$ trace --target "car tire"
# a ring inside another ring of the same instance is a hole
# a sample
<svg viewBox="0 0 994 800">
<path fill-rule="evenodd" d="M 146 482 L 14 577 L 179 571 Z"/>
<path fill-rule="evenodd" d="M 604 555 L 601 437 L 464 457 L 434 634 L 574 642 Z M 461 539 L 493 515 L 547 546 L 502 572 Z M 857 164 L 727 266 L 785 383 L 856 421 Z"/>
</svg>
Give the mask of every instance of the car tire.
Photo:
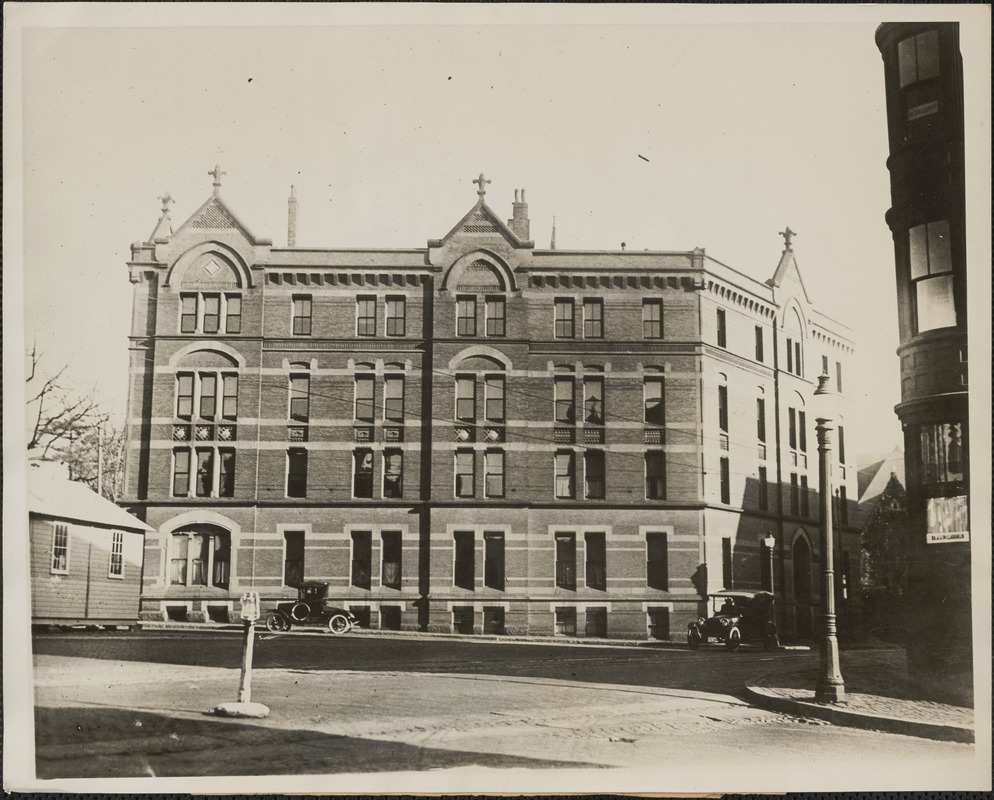
<svg viewBox="0 0 994 800">
<path fill-rule="evenodd" d="M 328 620 L 328 630 L 335 635 L 341 635 L 346 633 L 350 630 L 351 626 L 347 618 L 341 614 L 335 614 Z"/>
<path fill-rule="evenodd" d="M 739 647 L 741 643 L 741 634 L 738 628 L 732 627 L 728 632 L 725 642 L 726 648 L 730 651 L 736 651 Z"/>
<path fill-rule="evenodd" d="M 266 628 L 271 632 L 281 632 L 286 629 L 286 623 L 281 613 L 273 612 L 266 617 Z"/>
<path fill-rule="evenodd" d="M 291 608 L 290 615 L 291 619 L 295 622 L 302 622 L 306 620 L 310 612 L 310 608 L 306 603 L 298 602 Z"/>
<path fill-rule="evenodd" d="M 696 628 L 691 628 L 688 633 L 687 642 L 690 649 L 697 650 L 700 646 L 702 642 L 702 637 L 700 631 Z"/>
</svg>

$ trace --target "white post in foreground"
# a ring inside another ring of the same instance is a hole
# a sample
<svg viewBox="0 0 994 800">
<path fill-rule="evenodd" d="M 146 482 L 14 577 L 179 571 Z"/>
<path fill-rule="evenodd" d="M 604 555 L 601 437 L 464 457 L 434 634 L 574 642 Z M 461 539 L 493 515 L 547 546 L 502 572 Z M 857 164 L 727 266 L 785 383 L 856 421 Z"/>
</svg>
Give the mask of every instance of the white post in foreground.
<svg viewBox="0 0 994 800">
<path fill-rule="evenodd" d="M 268 716 L 270 710 L 266 705 L 251 702 L 251 681 L 254 638 L 254 624 L 260 615 L 260 600 L 257 591 L 248 591 L 241 597 L 241 617 L 244 622 L 245 632 L 238 698 L 236 703 L 224 703 L 212 709 L 210 713 L 221 716 L 261 718 Z"/>
</svg>

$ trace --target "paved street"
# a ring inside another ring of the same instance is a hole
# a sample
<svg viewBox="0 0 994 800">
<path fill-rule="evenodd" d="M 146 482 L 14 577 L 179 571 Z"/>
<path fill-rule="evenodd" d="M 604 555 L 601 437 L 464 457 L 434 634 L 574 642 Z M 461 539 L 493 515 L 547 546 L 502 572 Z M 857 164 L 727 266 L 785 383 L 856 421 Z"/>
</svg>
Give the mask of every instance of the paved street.
<svg viewBox="0 0 994 800">
<path fill-rule="evenodd" d="M 693 652 L 676 648 L 599 647 L 308 634 L 257 637 L 253 698 L 273 709 L 268 719 L 250 722 L 209 717 L 204 712 L 215 704 L 236 699 L 241 640 L 236 633 L 49 634 L 34 638 L 38 777 L 259 775 L 418 771 L 471 766 L 498 769 L 683 769 L 699 763 L 762 763 L 767 753 L 777 753 L 777 773 L 846 761 L 859 770 L 913 770 L 925 764 L 967 765 L 974 756 L 970 746 L 849 729 L 752 708 L 738 696 L 745 678 L 811 660 L 811 653 L 713 650 Z"/>
</svg>

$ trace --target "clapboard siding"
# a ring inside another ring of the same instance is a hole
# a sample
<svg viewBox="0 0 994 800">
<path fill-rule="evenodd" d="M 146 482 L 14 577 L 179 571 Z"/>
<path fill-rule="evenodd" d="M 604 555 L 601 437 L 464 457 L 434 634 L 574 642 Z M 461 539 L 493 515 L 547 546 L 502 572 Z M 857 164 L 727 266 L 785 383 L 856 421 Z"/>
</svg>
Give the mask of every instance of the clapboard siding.
<svg viewBox="0 0 994 800">
<path fill-rule="evenodd" d="M 142 534 L 124 531 L 124 568 L 122 577 L 110 577 L 109 572 L 113 529 L 79 523 L 71 523 L 32 515 L 30 523 L 32 589 L 32 618 L 35 623 L 50 621 L 133 621 L 137 619 L 140 595 Z M 54 524 L 66 524 L 69 535 L 69 556 L 66 574 L 53 573 L 51 569 Z"/>
</svg>

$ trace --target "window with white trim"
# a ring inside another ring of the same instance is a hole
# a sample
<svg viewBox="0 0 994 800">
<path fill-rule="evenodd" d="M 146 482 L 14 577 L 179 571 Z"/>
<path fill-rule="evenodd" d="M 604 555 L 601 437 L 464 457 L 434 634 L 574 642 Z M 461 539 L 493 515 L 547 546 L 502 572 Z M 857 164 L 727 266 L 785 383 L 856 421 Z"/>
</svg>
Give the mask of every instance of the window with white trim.
<svg viewBox="0 0 994 800">
<path fill-rule="evenodd" d="M 53 526 L 51 572 L 64 574 L 68 573 L 69 567 L 69 537 L 68 526 L 64 524 L 56 523 Z"/>
<path fill-rule="evenodd" d="M 124 577 L 124 571 L 123 550 L 124 534 L 122 531 L 111 531 L 111 548 L 109 560 L 109 569 L 108 573 L 110 577 Z"/>
</svg>

